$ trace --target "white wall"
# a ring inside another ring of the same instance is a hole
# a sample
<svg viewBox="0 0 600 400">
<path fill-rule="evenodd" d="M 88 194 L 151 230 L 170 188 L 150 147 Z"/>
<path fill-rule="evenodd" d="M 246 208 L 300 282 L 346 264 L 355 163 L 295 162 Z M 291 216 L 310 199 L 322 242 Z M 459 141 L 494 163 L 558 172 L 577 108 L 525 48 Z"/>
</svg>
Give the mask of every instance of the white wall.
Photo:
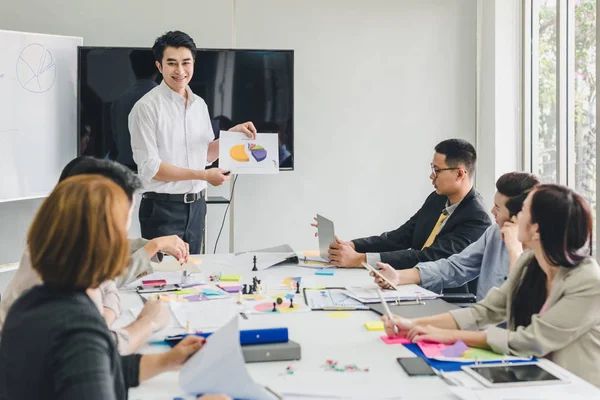
<svg viewBox="0 0 600 400">
<path fill-rule="evenodd" d="M 414 213 L 430 191 L 429 164 L 435 144 L 445 138 L 460 137 L 474 142 L 476 111 L 476 0 L 236 0 L 183 0 L 176 3 L 143 0 L 89 2 L 69 0 L 47 2 L 24 0 L 8 4 L 0 15 L 0 29 L 6 29 L 83 36 L 85 45 L 150 46 L 156 36 L 169 29 L 181 29 L 191 34 L 200 47 L 281 48 L 295 49 L 295 128 L 296 170 L 273 176 L 241 176 L 235 189 L 234 226 L 236 251 L 287 243 L 299 249 L 313 248 L 317 245 L 309 224 L 313 215 L 318 212 L 335 219 L 337 232 L 345 238 L 373 234 L 396 227 Z M 23 238 L 39 202 L 26 201 L 0 205 L 0 262 L 17 261 L 23 245 Z M 224 206 L 210 207 L 209 243 L 213 241 L 222 218 Z M 226 222 L 222 240 L 228 236 Z"/>
<path fill-rule="evenodd" d="M 522 169 L 522 137 L 521 40 L 521 11 L 523 6 L 520 0 L 478 0 L 479 13 L 478 42 L 479 49 L 478 54 L 479 73 L 480 77 L 478 103 L 478 123 L 477 146 L 479 161 L 478 167 L 480 171 L 477 181 L 477 186 L 486 201 L 491 202 L 495 191 L 495 181 L 504 173 Z"/>
</svg>

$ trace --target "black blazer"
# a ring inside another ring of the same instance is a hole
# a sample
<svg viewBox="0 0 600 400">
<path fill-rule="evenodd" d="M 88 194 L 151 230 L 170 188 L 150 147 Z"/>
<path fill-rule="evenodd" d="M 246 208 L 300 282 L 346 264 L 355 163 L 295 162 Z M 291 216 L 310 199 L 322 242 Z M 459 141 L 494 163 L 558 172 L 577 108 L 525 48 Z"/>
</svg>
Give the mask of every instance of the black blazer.
<svg viewBox="0 0 600 400">
<path fill-rule="evenodd" d="M 410 220 L 396 230 L 384 233 L 382 235 L 353 240 L 357 253 L 380 253 L 382 262 L 388 263 L 396 269 L 405 269 L 414 267 L 418 263 L 442 259 L 461 252 L 470 244 L 478 239 L 491 224 L 491 220 L 484 204 L 482 196 L 473 188 L 465 197 L 448 219 L 430 247 L 421 250 L 432 231 L 440 215 L 446 206 L 447 197 L 439 195 L 435 192 L 429 195 L 422 207 Z"/>
</svg>

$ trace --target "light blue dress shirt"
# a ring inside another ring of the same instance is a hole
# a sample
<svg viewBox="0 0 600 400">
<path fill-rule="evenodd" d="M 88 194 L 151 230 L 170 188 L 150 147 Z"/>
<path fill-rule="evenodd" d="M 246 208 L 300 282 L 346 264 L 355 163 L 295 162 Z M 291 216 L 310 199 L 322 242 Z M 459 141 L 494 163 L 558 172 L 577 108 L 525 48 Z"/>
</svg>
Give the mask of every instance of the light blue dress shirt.
<svg viewBox="0 0 600 400">
<path fill-rule="evenodd" d="M 444 288 L 450 288 L 459 287 L 479 276 L 477 291 L 477 301 L 482 300 L 491 288 L 501 286 L 507 278 L 509 271 L 510 258 L 502 238 L 499 224 L 494 224 L 486 230 L 481 237 L 458 254 L 453 255 L 448 258 L 432 262 L 419 263 L 414 267 L 418 269 L 421 279 L 421 286 L 437 293 L 442 293 Z"/>
</svg>

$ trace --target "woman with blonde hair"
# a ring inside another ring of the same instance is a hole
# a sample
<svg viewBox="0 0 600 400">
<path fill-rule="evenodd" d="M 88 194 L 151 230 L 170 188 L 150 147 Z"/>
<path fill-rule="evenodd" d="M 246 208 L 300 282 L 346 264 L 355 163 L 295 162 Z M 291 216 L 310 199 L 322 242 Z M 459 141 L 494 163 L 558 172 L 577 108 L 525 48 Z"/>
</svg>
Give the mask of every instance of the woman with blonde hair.
<svg viewBox="0 0 600 400">
<path fill-rule="evenodd" d="M 101 283 L 119 276 L 128 264 L 129 252 L 126 227 L 129 216 L 129 201 L 124 191 L 112 181 L 99 175 L 80 175 L 69 178 L 58 184 L 40 208 L 30 228 L 27 239 L 33 269 L 42 277 L 43 284 L 32 288 L 16 301 L 7 315 L 0 347 L 0 399 L 127 399 L 127 389 L 164 371 L 175 370 L 203 346 L 204 339 L 191 335 L 169 351 L 161 354 L 120 356 L 115 342 L 97 306 L 92 299 Z M 206 398 L 225 398 L 220 396 L 207 396 Z"/>
</svg>

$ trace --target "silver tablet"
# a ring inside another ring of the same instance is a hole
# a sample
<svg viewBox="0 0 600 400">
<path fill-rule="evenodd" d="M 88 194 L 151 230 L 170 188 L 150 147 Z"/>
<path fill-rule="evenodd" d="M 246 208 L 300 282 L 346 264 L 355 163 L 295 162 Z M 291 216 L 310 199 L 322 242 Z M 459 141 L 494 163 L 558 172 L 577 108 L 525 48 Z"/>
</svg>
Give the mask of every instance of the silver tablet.
<svg viewBox="0 0 600 400">
<path fill-rule="evenodd" d="M 320 255 L 324 260 L 329 260 L 328 252 L 330 244 L 335 242 L 335 238 L 334 225 L 332 221 L 318 214 L 317 213 L 318 236 Z"/>
<path fill-rule="evenodd" d="M 560 384 L 569 382 L 564 378 L 559 376 L 554 373 L 549 371 L 537 362 L 529 363 L 507 364 L 499 364 L 471 366 L 463 366 L 462 369 L 481 383 L 488 387 L 513 387 L 535 385 Z"/>
</svg>

